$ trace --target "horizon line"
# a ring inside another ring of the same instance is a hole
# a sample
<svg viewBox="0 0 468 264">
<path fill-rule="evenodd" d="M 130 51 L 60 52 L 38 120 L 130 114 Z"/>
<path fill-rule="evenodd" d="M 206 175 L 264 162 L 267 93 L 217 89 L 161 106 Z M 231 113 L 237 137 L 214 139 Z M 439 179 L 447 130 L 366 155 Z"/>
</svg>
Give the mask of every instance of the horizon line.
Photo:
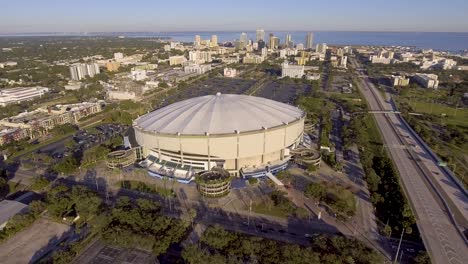
<svg viewBox="0 0 468 264">
<path fill-rule="evenodd" d="M 28 32 L 0 32 L 0 35 L 31 34 L 95 34 L 118 33 L 199 33 L 222 32 L 253 32 L 258 29 L 254 29 L 244 30 L 240 29 L 238 30 L 172 30 L 156 31 L 146 30 L 124 31 L 50 31 Z M 257 28 L 265 31 L 282 32 L 343 32 L 358 32 L 381 33 L 468 33 L 468 31 L 422 31 L 400 30 L 306 30 L 302 29 L 298 30 L 272 29 L 269 29 Z"/>
</svg>

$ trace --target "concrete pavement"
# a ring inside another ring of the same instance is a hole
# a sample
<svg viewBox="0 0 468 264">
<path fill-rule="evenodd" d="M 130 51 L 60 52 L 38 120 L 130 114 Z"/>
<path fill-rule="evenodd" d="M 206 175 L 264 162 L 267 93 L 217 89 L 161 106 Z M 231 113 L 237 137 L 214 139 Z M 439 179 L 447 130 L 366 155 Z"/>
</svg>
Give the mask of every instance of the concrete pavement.
<svg viewBox="0 0 468 264">
<path fill-rule="evenodd" d="M 431 258 L 434 263 L 468 263 L 468 253 L 467 246 L 457 227 L 448 213 L 445 207 L 440 204 L 441 202 L 429 185 L 428 181 L 422 173 L 406 148 L 394 147 L 388 148 L 391 157 L 396 165 L 398 171 L 405 191 L 417 220 L 417 224 L 426 247 Z M 390 116 L 386 114 L 379 114 L 374 116 L 381 133 L 384 141 L 387 146 L 400 145 L 406 145 L 399 134 L 398 130 L 404 130 L 404 126 L 398 123 L 395 115 Z M 372 90 L 376 89 L 365 74 L 359 73 L 364 78 L 359 78 L 359 88 L 370 106 L 371 110 L 390 110 L 389 106 L 382 107 L 383 101 L 377 91 Z M 356 69 L 359 67 L 354 59 L 349 60 Z M 466 203 L 462 202 L 462 209 L 466 208 Z M 465 200 L 460 195 L 458 199 Z"/>
</svg>

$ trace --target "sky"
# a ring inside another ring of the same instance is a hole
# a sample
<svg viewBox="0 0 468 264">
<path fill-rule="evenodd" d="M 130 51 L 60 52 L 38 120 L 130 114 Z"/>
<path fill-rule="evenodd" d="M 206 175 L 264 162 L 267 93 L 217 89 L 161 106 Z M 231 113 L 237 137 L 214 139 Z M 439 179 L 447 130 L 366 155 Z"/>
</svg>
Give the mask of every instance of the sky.
<svg viewBox="0 0 468 264">
<path fill-rule="evenodd" d="M 177 31 L 227 31 L 254 30 L 261 27 L 267 30 L 314 31 L 401 31 L 434 32 L 468 32 L 468 0 L 298 0 L 232 0 L 228 1 L 216 0 L 77 0 L 2 0 L 0 6 L 0 33 L 74 32 L 117 32 L 140 31 L 160 32 Z"/>
</svg>

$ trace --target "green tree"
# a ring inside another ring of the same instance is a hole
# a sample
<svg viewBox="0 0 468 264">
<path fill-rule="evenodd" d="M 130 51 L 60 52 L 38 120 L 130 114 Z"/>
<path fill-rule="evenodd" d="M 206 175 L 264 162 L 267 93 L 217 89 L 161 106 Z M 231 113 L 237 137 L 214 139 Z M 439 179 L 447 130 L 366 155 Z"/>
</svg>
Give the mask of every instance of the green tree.
<svg viewBox="0 0 468 264">
<path fill-rule="evenodd" d="M 306 196 L 311 197 L 320 201 L 321 200 L 323 200 L 326 194 L 326 190 L 325 186 L 321 183 L 310 183 L 306 188 L 305 192 L 304 192 Z"/>
</svg>

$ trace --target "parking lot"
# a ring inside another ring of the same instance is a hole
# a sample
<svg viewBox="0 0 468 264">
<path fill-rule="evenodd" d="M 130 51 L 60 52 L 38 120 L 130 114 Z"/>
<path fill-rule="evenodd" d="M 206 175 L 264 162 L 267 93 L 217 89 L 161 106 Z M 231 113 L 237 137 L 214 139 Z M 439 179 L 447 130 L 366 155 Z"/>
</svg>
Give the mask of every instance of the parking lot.
<svg viewBox="0 0 468 264">
<path fill-rule="evenodd" d="M 137 249 L 127 249 L 114 246 L 107 245 L 103 242 L 98 240 L 92 244 L 83 252 L 80 255 L 77 259 L 75 259 L 74 263 L 79 264 L 134 264 L 159 263 L 156 257 L 145 251 Z"/>
<path fill-rule="evenodd" d="M 209 95 L 213 95 L 219 92 L 226 94 L 242 94 L 246 92 L 255 82 L 254 80 L 222 78 L 210 78 L 203 81 L 198 81 L 191 84 L 187 87 L 179 90 L 174 94 L 167 97 L 164 101 L 161 106 L 165 106 L 170 104 L 176 102 L 188 99 L 195 97 Z"/>
<path fill-rule="evenodd" d="M 294 104 L 297 98 L 301 95 L 307 94 L 311 92 L 311 86 L 306 84 L 297 84 L 292 81 L 288 81 L 276 80 L 269 82 L 261 89 L 254 95 L 257 96 L 262 97 L 270 99 L 281 102 L 290 104 Z"/>
<path fill-rule="evenodd" d="M 33 263 L 56 246 L 61 241 L 67 238 L 70 234 L 70 228 L 69 226 L 41 218 L 28 228 L 18 233 L 9 239 L 7 243 L 0 244 L 0 262 L 5 264 L 14 263 Z"/>
</svg>

